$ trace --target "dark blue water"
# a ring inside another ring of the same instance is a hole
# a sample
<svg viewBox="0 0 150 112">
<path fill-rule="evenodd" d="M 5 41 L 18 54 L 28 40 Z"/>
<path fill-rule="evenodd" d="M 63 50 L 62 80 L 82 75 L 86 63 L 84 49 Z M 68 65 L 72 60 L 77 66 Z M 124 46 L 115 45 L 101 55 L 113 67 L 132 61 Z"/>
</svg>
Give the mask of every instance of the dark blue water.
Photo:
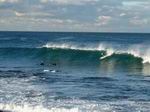
<svg viewBox="0 0 150 112">
<path fill-rule="evenodd" d="M 53 33 L 39 32 L 0 32 L 0 110 L 5 110 L 15 112 L 149 112 L 150 110 L 150 48 L 150 34 L 104 33 L 63 33 L 57 32 Z"/>
</svg>

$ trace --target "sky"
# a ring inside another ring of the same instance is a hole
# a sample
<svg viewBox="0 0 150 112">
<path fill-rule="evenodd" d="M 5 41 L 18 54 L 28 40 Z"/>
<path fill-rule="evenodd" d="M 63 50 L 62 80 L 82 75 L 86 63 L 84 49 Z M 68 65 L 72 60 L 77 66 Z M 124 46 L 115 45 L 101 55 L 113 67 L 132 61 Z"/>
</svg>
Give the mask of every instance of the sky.
<svg viewBox="0 0 150 112">
<path fill-rule="evenodd" d="M 150 33 L 150 0 L 0 0 L 0 30 L 3 31 L 55 31 L 88 32 L 146 32 Z"/>
</svg>

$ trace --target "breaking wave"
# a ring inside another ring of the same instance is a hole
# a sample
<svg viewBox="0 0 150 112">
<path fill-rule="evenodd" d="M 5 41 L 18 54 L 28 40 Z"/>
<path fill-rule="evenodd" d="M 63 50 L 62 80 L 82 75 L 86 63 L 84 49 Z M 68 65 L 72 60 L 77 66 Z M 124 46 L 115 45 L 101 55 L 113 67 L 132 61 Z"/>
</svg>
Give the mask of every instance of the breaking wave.
<svg viewBox="0 0 150 112">
<path fill-rule="evenodd" d="M 150 63 L 150 51 L 149 46 L 145 45 L 135 45 L 127 46 L 123 47 L 119 45 L 115 45 L 103 43 L 102 44 L 94 45 L 79 44 L 67 43 L 49 43 L 43 46 L 44 48 L 57 49 L 63 49 L 74 50 L 87 51 L 98 52 L 98 51 L 102 52 L 102 57 L 101 55 L 100 59 L 105 59 L 112 56 L 121 55 L 127 55 L 132 56 L 136 58 L 141 58 L 143 63 Z"/>
</svg>

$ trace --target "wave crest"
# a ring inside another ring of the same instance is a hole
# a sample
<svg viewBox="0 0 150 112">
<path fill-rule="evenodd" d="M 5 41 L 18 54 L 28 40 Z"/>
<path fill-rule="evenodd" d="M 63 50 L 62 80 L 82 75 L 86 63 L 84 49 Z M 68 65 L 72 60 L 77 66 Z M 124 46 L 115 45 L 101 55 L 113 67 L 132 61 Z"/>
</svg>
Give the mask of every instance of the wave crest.
<svg viewBox="0 0 150 112">
<path fill-rule="evenodd" d="M 101 51 L 105 50 L 105 48 L 104 44 L 100 44 L 97 46 L 91 45 L 81 44 L 67 43 L 54 43 L 50 42 L 52 43 L 46 43 L 48 44 L 41 46 L 45 48 L 60 49 L 66 49 L 77 50 L 92 51 Z"/>
</svg>

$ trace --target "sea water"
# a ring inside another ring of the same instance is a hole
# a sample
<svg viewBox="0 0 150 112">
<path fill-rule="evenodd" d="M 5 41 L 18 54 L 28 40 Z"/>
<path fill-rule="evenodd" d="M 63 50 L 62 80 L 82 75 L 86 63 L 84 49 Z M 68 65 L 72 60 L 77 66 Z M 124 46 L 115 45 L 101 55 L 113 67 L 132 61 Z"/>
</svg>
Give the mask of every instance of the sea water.
<svg viewBox="0 0 150 112">
<path fill-rule="evenodd" d="M 150 112 L 150 34 L 118 33 L 84 33 L 40 32 L 0 32 L 0 111 L 17 112 Z"/>
</svg>

